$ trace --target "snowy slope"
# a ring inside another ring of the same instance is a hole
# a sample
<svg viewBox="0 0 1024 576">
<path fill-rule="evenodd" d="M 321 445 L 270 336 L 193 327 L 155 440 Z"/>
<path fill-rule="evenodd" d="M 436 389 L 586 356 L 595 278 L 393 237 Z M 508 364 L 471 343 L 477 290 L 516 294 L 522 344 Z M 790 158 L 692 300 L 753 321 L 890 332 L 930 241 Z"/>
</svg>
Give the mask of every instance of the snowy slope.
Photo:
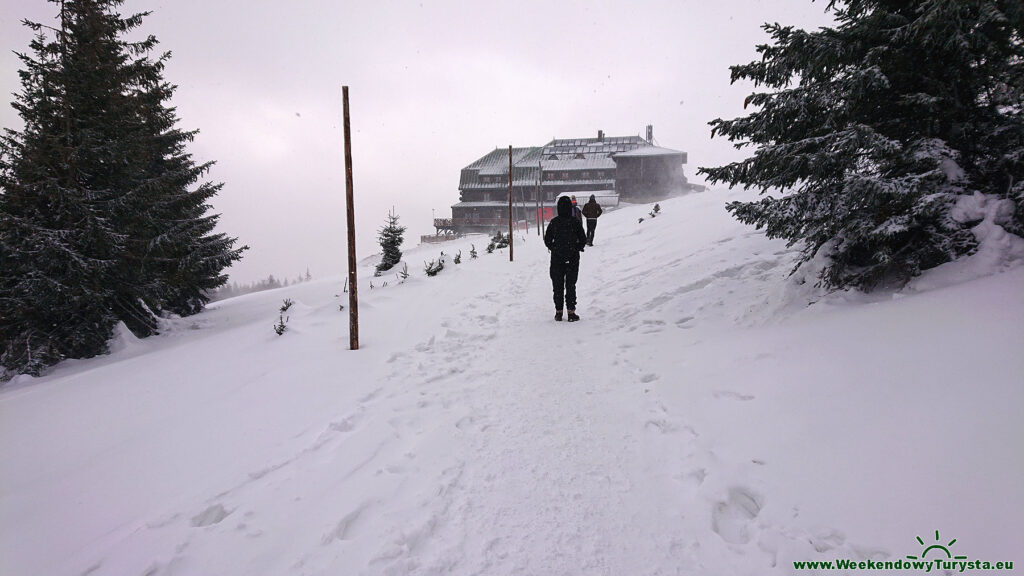
<svg viewBox="0 0 1024 576">
<path fill-rule="evenodd" d="M 520 238 L 511 264 L 505 250 L 488 255 L 481 236 L 406 251 L 411 279 L 372 278 L 373 261 L 360 269 L 361 351 L 348 351 L 347 298 L 340 277 L 219 302 L 199 316 L 173 322 L 163 335 L 139 342 L 124 334 L 110 357 L 65 363 L 43 379 L 23 378 L 0 389 L 0 575 L 505 574 L 793 574 L 793 560 L 899 558 L 922 552 L 915 538 L 939 530 L 969 557 L 1012 561 L 1024 534 L 1018 515 L 1024 507 L 1024 428 L 1017 412 L 1024 401 L 1024 270 L 1015 241 L 982 252 L 985 263 L 960 263 L 931 273 L 900 294 L 819 294 L 801 275 L 786 277 L 796 258 L 784 245 L 730 219 L 721 206 L 744 192 L 713 192 L 662 202 L 662 216 L 649 218 L 650 206 L 626 206 L 601 218 L 595 246 L 582 255 L 579 324 L 553 323 L 546 250 L 534 232 Z M 421 261 L 462 249 L 463 261 L 433 278 L 423 276 Z M 295 299 L 283 337 L 270 328 L 285 297 Z M 468 258 L 473 242 L 481 257 Z"/>
</svg>

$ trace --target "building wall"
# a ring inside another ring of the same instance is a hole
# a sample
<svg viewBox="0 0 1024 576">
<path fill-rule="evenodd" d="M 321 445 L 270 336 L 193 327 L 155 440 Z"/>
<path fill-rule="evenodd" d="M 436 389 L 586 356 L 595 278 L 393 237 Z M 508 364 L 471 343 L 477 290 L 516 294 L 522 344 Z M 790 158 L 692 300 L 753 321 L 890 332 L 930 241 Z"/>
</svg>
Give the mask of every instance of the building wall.
<svg viewBox="0 0 1024 576">
<path fill-rule="evenodd" d="M 645 201 L 663 199 L 683 192 L 687 182 L 682 168 L 683 156 L 678 155 L 621 157 L 616 159 L 617 167 L 615 181 L 615 190 L 623 201 Z"/>
</svg>

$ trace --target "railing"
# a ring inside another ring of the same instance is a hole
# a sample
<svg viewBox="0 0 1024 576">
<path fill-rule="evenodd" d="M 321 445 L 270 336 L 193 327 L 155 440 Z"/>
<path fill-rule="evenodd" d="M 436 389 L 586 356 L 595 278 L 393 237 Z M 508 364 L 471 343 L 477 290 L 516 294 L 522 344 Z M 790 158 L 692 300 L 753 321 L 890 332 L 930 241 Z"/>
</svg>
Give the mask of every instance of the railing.
<svg viewBox="0 0 1024 576">
<path fill-rule="evenodd" d="M 453 222 L 453 218 L 435 218 L 433 222 L 434 228 L 452 228 Z"/>
<path fill-rule="evenodd" d="M 439 235 L 421 235 L 420 240 L 421 243 L 437 243 L 444 242 L 462 237 L 461 234 L 443 234 Z"/>
<path fill-rule="evenodd" d="M 460 218 L 452 219 L 452 223 L 454 227 L 492 227 L 504 229 L 508 227 L 508 217 L 504 218 Z M 529 225 L 526 220 L 520 220 L 514 223 L 516 228 L 522 228 Z"/>
</svg>

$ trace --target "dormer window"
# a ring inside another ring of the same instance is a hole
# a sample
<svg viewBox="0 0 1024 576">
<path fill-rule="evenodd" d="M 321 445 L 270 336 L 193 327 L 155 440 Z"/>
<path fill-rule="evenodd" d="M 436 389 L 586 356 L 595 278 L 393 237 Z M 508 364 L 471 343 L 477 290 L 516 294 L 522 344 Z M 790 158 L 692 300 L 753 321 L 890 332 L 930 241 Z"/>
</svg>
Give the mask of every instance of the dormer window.
<svg viewBox="0 0 1024 576">
<path fill-rule="evenodd" d="M 583 153 L 577 153 L 576 155 L 575 153 L 574 159 L 585 159 L 585 157 Z"/>
<path fill-rule="evenodd" d="M 552 154 L 547 158 L 550 160 L 558 160 L 558 156 L 556 154 Z"/>
</svg>

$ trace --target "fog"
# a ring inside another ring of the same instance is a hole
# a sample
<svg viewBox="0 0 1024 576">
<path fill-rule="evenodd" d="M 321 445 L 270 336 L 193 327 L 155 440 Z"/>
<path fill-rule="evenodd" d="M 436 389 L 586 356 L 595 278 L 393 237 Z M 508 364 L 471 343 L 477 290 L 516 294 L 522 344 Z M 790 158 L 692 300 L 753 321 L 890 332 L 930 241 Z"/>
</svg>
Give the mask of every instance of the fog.
<svg viewBox="0 0 1024 576">
<path fill-rule="evenodd" d="M 407 227 L 406 245 L 415 245 L 420 235 L 433 233 L 431 217 L 450 217 L 450 206 L 458 201 L 459 170 L 496 147 L 541 145 L 553 138 L 636 135 L 652 123 L 657 144 L 689 153 L 685 172 L 691 181 L 701 182 L 695 169 L 735 161 L 746 155 L 721 138 L 711 139 L 707 121 L 738 116 L 751 85 L 730 85 L 728 66 L 757 59 L 755 46 L 768 40 L 760 25 L 768 21 L 815 29 L 832 21 L 822 0 L 590 2 L 580 1 L 463 2 L 401 1 L 128 0 L 119 10 L 125 14 L 151 10 L 139 33 L 155 35 L 172 55 L 164 77 L 179 87 L 174 98 L 182 129 L 201 130 L 190 150 L 197 161 L 217 161 L 208 178 L 225 184 L 212 206 L 221 216 L 219 228 L 251 248 L 229 271 L 233 281 L 248 282 L 271 274 L 293 278 L 309 269 L 318 278 L 345 270 L 345 190 L 341 87 L 349 85 L 352 131 L 358 255 L 377 253 L 376 233 L 392 206 Z M 19 91 L 17 52 L 26 51 L 32 32 L 19 23 L 22 18 L 53 24 L 58 6 L 39 0 L 2 0 L 0 14 L 0 88 L 6 96 Z M 19 129 L 21 122 L 9 104 L 0 108 L 0 126 Z"/>
</svg>

